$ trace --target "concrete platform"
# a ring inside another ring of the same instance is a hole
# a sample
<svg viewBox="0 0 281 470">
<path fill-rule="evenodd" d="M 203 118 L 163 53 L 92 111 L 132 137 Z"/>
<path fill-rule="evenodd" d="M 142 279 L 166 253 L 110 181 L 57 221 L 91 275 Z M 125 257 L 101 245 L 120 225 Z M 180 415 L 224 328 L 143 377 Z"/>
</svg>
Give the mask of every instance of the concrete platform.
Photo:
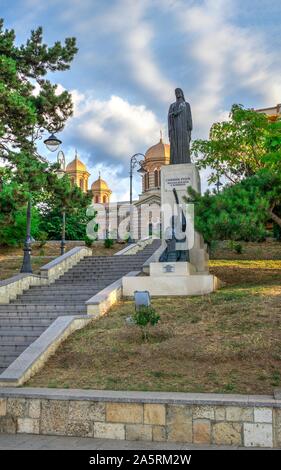
<svg viewBox="0 0 281 470">
<path fill-rule="evenodd" d="M 220 286 L 220 281 L 216 276 L 209 274 L 205 274 L 179 275 L 174 274 L 170 276 L 162 275 L 129 277 L 125 275 L 122 279 L 123 297 L 133 297 L 135 290 L 148 290 L 151 296 L 188 296 L 208 294 L 217 290 Z"/>
</svg>

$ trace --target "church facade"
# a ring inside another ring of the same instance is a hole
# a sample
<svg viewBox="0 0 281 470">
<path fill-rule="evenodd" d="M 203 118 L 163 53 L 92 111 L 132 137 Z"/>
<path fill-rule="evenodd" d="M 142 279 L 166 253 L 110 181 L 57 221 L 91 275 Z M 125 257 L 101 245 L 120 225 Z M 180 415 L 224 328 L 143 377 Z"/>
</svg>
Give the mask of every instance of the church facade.
<svg viewBox="0 0 281 470">
<path fill-rule="evenodd" d="M 160 216 L 161 196 L 161 166 L 170 164 L 170 145 L 164 142 L 161 134 L 159 142 L 152 146 L 146 151 L 143 166 L 145 172 L 142 176 L 142 191 L 137 200 L 133 201 L 134 210 L 132 216 L 132 238 L 137 239 L 150 235 L 155 235 L 160 236 L 161 230 Z M 90 174 L 86 166 L 79 157 L 76 151 L 74 160 L 67 165 L 65 171 L 69 176 L 72 183 L 77 185 L 84 193 L 91 191 L 93 204 L 103 204 L 106 209 L 106 213 L 109 214 L 109 209 L 113 210 L 109 205 L 112 192 L 105 180 L 99 175 L 98 179 L 92 183 L 90 190 L 88 188 L 88 182 Z M 117 215 L 117 226 L 130 215 L 130 210 L 128 201 L 118 201 L 114 210 Z M 111 229 L 108 216 L 107 217 L 106 230 L 110 235 Z M 116 228 L 112 231 L 116 232 Z"/>
</svg>

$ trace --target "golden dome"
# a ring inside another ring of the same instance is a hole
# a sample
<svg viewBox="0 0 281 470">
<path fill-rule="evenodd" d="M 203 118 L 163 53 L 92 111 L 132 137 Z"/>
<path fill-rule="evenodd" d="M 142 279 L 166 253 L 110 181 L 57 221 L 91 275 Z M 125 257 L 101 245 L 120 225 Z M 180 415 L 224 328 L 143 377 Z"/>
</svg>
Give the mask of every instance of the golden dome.
<svg viewBox="0 0 281 470">
<path fill-rule="evenodd" d="M 87 172 L 87 169 L 85 165 L 82 161 L 78 159 L 77 151 L 76 150 L 75 159 L 69 163 L 66 167 L 66 171 L 67 173 L 78 172 Z"/>
<path fill-rule="evenodd" d="M 111 193 L 111 191 L 108 186 L 106 182 L 99 176 L 99 178 L 95 181 L 92 183 L 91 188 L 92 190 L 99 191 L 107 191 Z"/>
<path fill-rule="evenodd" d="M 161 137 L 160 140 L 157 144 L 153 146 L 148 149 L 145 155 L 145 162 L 159 161 L 164 163 L 167 164 L 170 162 L 170 145 L 168 144 L 163 143 L 163 141 Z"/>
</svg>

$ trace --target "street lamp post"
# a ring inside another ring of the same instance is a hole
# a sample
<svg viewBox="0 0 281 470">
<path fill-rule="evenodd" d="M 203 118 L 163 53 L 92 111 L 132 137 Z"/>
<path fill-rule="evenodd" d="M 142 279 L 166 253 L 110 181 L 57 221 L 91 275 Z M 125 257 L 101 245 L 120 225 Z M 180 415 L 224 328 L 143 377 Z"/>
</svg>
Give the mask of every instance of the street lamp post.
<svg viewBox="0 0 281 470">
<path fill-rule="evenodd" d="M 61 254 L 62 256 L 65 252 L 65 246 L 66 244 L 65 239 L 65 235 L 66 219 L 66 215 L 65 208 L 63 208 L 62 215 L 62 230 L 61 247 Z"/>
<path fill-rule="evenodd" d="M 137 153 L 130 157 L 130 233 L 128 241 L 128 243 L 133 243 L 133 240 L 131 235 L 132 229 L 132 199 L 133 201 L 132 194 L 133 170 L 137 166 L 141 167 L 137 170 L 140 174 L 145 174 L 145 170 L 143 166 L 144 162 L 144 160 L 139 160 L 138 157 L 142 157 L 145 158 L 145 155 L 141 153 Z"/>
<path fill-rule="evenodd" d="M 60 247 L 61 254 L 62 256 L 65 252 L 65 248 L 66 244 L 65 239 L 66 219 L 66 212 L 65 207 L 63 207 L 62 212 L 62 223 L 61 240 Z M 57 174 L 58 178 L 62 178 L 65 174 L 65 167 L 66 163 L 65 156 L 63 151 L 59 151 L 57 157 L 57 161 L 60 166 L 59 171 L 58 169 Z"/>
<path fill-rule="evenodd" d="M 27 212 L 26 219 L 27 217 L 26 230 L 26 236 L 23 249 L 24 253 L 22 266 L 20 272 L 23 273 L 32 273 L 31 254 L 31 209 L 32 205 L 31 200 L 31 196 L 28 201 L 27 208 Z M 59 146 L 62 142 L 52 133 L 44 142 L 47 147 L 51 152 L 56 151 Z"/>
<path fill-rule="evenodd" d="M 24 254 L 23 261 L 20 273 L 32 273 L 31 256 L 31 198 L 29 198 L 27 208 L 27 217 L 26 234 L 26 238 L 24 244 L 24 249 L 23 247 Z"/>
<path fill-rule="evenodd" d="M 220 191 L 220 187 L 223 185 L 220 180 L 219 175 L 218 173 L 217 176 L 217 183 L 216 181 L 215 185 L 217 189 L 217 193 L 221 192 Z"/>
</svg>

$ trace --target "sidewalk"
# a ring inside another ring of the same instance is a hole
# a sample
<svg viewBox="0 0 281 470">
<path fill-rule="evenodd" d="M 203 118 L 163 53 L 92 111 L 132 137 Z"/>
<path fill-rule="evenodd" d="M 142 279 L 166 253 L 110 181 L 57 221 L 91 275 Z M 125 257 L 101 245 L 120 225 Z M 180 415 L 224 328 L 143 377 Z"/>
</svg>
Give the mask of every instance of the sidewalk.
<svg viewBox="0 0 281 470">
<path fill-rule="evenodd" d="M 202 446 L 189 444 L 150 442 L 130 441 L 123 441 L 104 439 L 85 438 L 54 436 L 48 436 L 24 434 L 0 434 L 0 450 L 126 450 L 180 450 L 225 449 L 230 450 L 236 447 L 224 446 Z"/>
</svg>

